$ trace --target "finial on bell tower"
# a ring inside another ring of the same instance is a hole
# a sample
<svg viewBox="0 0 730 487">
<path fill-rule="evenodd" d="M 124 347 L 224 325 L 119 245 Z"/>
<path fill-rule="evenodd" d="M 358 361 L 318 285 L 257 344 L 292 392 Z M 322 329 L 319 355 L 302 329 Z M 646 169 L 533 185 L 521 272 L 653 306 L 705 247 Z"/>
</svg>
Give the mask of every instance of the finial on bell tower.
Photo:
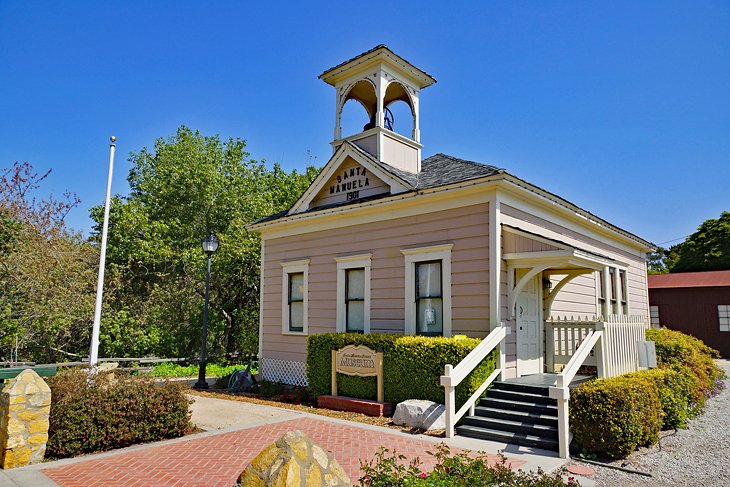
<svg viewBox="0 0 730 487">
<path fill-rule="evenodd" d="M 322 73 L 319 78 L 336 88 L 336 114 L 333 147 L 335 152 L 346 139 L 355 144 L 381 161 L 399 169 L 413 173 L 420 172 L 421 150 L 419 120 L 419 98 L 420 90 L 435 83 L 435 78 L 403 59 L 384 45 L 379 45 L 374 48 L 361 54 Z M 344 104 L 351 99 L 358 101 L 367 111 L 370 122 L 365 125 L 362 132 L 342 138 L 341 117 Z M 410 138 L 392 131 L 392 117 L 388 116 L 388 106 L 398 100 L 405 102 L 410 107 L 413 125 Z"/>
</svg>

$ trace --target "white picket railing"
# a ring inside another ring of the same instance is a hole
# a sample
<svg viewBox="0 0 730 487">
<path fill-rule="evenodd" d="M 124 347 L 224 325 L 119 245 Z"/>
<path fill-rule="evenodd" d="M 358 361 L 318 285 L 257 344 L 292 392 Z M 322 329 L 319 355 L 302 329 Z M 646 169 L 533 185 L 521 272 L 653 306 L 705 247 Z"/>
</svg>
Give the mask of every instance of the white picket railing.
<svg viewBox="0 0 730 487">
<path fill-rule="evenodd" d="M 575 352 L 591 330 L 594 330 L 597 322 L 596 317 L 587 317 L 553 318 L 546 320 L 546 354 L 547 366 L 549 371 L 558 371 L 564 367 L 568 363 Z M 596 366 L 595 357 L 592 355 L 586 358 L 585 365 Z"/>
<path fill-rule="evenodd" d="M 604 322 L 605 336 L 605 349 L 606 377 L 613 377 L 639 370 L 638 358 L 639 354 L 638 349 L 645 341 L 645 332 L 648 327 L 648 323 L 644 316 L 611 316 Z"/>
<path fill-rule="evenodd" d="M 469 411 L 470 415 L 474 414 L 475 404 L 486 390 L 499 375 L 504 379 L 505 356 L 505 338 L 510 329 L 501 322 L 500 326 L 496 328 L 485 338 L 457 365 L 446 364 L 444 368 L 444 374 L 440 379 L 440 383 L 445 389 L 445 417 L 446 429 L 445 436 L 449 438 L 453 437 L 456 423 Z M 456 409 L 456 396 L 455 391 L 457 386 L 498 346 L 500 351 L 498 364 L 493 372 L 462 406 L 457 412 Z"/>
</svg>

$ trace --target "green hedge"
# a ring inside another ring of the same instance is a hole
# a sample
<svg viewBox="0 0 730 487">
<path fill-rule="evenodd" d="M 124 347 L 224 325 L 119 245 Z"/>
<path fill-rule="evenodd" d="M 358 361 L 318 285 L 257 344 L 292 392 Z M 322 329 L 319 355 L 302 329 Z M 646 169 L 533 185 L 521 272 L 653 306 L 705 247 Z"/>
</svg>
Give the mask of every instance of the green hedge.
<svg viewBox="0 0 730 487">
<path fill-rule="evenodd" d="M 571 429 L 577 446 L 589 452 L 610 458 L 622 458 L 641 446 L 647 446 L 657 441 L 662 425 L 662 409 L 659 394 L 655 383 L 649 378 L 638 380 L 634 377 L 621 376 L 613 378 L 596 380 L 582 384 L 571 392 L 569 413 Z"/>
<path fill-rule="evenodd" d="M 623 376 L 631 380 L 644 381 L 656 387 L 661 406 L 663 419 L 662 429 L 668 429 L 684 427 L 692 411 L 692 395 L 693 377 L 686 371 L 680 371 L 664 368 L 644 370 Z"/>
<path fill-rule="evenodd" d="M 660 368 L 672 369 L 681 373 L 686 379 L 690 388 L 692 412 L 695 413 L 701 409 L 706 399 L 724 376 L 724 371 L 713 362 L 714 358 L 719 358 L 719 352 L 705 345 L 701 340 L 683 333 L 665 328 L 647 330 L 646 335 L 647 340 L 654 341 L 656 345 L 657 361 Z"/>
<path fill-rule="evenodd" d="M 331 394 L 331 350 L 333 346 L 340 348 L 349 345 L 363 345 L 375 350 L 383 346 L 384 400 L 395 404 L 408 399 L 425 399 L 444 404 L 444 390 L 439 381 L 446 364 L 456 365 L 479 343 L 479 339 L 465 338 L 461 339 L 377 334 L 330 333 L 308 336 L 307 373 L 310 390 L 314 396 Z M 495 369 L 499 350 L 494 350 L 456 389 L 457 407 L 465 402 Z M 338 394 L 366 399 L 376 399 L 376 377 L 364 378 L 338 374 Z"/>
</svg>

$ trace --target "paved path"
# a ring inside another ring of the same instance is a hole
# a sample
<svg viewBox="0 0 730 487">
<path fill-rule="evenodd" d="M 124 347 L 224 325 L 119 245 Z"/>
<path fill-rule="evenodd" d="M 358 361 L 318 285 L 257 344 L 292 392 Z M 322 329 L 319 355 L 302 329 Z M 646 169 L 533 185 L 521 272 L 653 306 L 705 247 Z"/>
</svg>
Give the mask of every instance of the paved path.
<svg viewBox="0 0 730 487">
<path fill-rule="evenodd" d="M 42 473 L 63 487 L 77 487 L 208 486 L 231 486 L 245 466 L 262 450 L 286 432 L 292 430 L 301 430 L 315 442 L 333 454 L 354 482 L 360 477 L 360 460 L 371 460 L 381 444 L 394 449 L 410 458 L 419 457 L 424 461 L 424 468 L 432 468 L 433 462 L 426 452 L 433 449 L 434 444 L 403 433 L 385 431 L 307 417 L 295 419 L 192 439 L 185 441 L 151 447 L 71 464 L 43 469 Z M 525 462 L 516 460 L 512 463 L 516 467 Z"/>
<path fill-rule="evenodd" d="M 245 466 L 263 449 L 287 431 L 299 429 L 334 455 L 356 484 L 360 474 L 360 460 L 371 461 L 381 445 L 397 450 L 410 458 L 420 457 L 424 462 L 424 469 L 432 467 L 433 463 L 427 452 L 443 440 L 423 435 L 413 435 L 388 428 L 335 419 L 268 406 L 198 396 L 192 407 L 194 422 L 206 432 L 181 438 L 108 452 L 52 462 L 0 472 L 0 487 L 113 486 L 231 486 Z M 479 450 L 491 453 L 490 458 L 496 462 L 498 451 L 504 451 L 513 467 L 534 470 L 539 467 L 550 472 L 564 463 L 555 453 L 523 448 L 457 436 L 444 441 L 453 449 Z"/>
</svg>

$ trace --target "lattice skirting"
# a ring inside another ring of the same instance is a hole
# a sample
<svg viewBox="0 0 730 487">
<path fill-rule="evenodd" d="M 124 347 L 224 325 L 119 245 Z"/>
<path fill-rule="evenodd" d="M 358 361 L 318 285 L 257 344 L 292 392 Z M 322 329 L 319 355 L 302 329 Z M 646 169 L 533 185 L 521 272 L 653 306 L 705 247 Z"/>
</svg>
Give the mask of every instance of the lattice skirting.
<svg viewBox="0 0 730 487">
<path fill-rule="evenodd" d="M 302 362 L 282 360 L 264 357 L 260 361 L 261 374 L 263 379 L 272 382 L 281 382 L 286 384 L 302 386 L 308 385 L 306 374 L 306 364 Z"/>
</svg>

